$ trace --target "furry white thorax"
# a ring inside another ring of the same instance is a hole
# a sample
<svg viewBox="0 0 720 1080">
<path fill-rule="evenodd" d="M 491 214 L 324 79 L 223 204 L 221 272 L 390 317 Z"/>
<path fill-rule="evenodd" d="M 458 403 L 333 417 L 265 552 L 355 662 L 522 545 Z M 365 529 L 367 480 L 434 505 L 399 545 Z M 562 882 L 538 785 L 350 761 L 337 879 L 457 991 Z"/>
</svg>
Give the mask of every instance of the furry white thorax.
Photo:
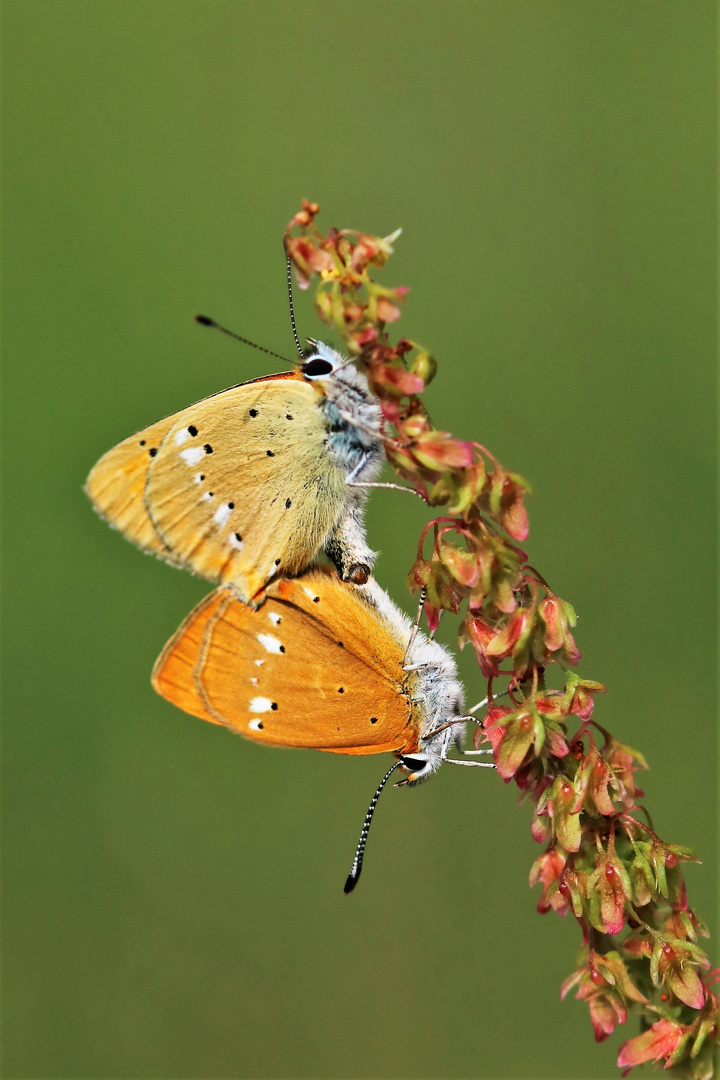
<svg viewBox="0 0 720 1080">
<path fill-rule="evenodd" d="M 385 457 L 382 439 L 382 412 L 378 400 L 370 391 L 365 376 L 333 348 L 322 342 L 315 342 L 313 346 L 314 355 L 328 361 L 334 368 L 327 376 L 313 381 L 321 382 L 324 394 L 319 405 L 329 423 L 328 452 L 339 468 L 356 480 L 367 482 L 374 480 L 381 470 Z"/>
<path fill-rule="evenodd" d="M 451 725 L 437 735 L 432 734 L 456 717 L 463 715 L 464 693 L 462 685 L 458 678 L 455 660 L 447 649 L 417 630 L 405 660 L 406 668 L 405 682 L 414 707 L 421 713 L 418 753 L 428 760 L 425 768 L 409 775 L 413 783 L 426 778 L 438 769 L 447 756 L 450 747 L 464 735 L 465 725 L 461 723 Z M 406 647 L 412 633 L 412 622 L 395 604 L 373 578 L 358 590 L 393 629 L 393 636 Z"/>
</svg>

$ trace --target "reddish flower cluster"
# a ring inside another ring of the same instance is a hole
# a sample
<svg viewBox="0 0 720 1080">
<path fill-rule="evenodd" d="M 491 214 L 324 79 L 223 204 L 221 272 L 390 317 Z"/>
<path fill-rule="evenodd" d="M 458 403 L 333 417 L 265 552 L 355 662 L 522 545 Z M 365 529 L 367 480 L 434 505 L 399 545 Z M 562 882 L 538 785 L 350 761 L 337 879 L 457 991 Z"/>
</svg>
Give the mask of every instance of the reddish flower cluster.
<svg viewBox="0 0 720 1080">
<path fill-rule="evenodd" d="M 326 237 L 316 227 L 317 204 L 305 202 L 286 230 L 285 243 L 302 288 L 319 276 L 315 305 L 320 318 L 336 331 L 378 395 L 386 422 L 386 453 L 391 466 L 431 507 L 444 507 L 446 514 L 427 523 L 408 579 L 412 591 L 424 590 L 426 619 L 432 632 L 443 610 L 460 616 L 459 645 L 472 644 L 488 686 L 489 709 L 475 741 L 490 743 L 499 773 L 507 783 L 513 781 L 533 807 L 532 836 L 546 848 L 530 869 L 530 884 L 543 887 L 537 910 L 576 918 L 583 936 L 579 967 L 563 984 L 562 997 L 576 987 L 576 997 L 587 1001 L 596 1039 L 603 1040 L 633 1012 L 640 1014 L 647 1030 L 622 1045 L 617 1065 L 626 1070 L 643 1062 L 661 1060 L 678 1074 L 703 1080 L 713 1077 L 713 1054 L 719 1039 L 718 997 L 709 987 L 717 979 L 696 940 L 708 932 L 688 905 L 680 863 L 697 859 L 689 849 L 662 841 L 638 816 L 635 770 L 648 768 L 641 754 L 618 741 L 591 719 L 595 696 L 606 688 L 569 670 L 581 660 L 572 632 L 576 619 L 572 606 L 554 594 L 517 545 L 529 535 L 524 496 L 530 489 L 522 477 L 508 471 L 479 443 L 463 441 L 434 429 L 419 396 L 436 373 L 436 362 L 426 350 L 404 338 L 391 345 L 385 326 L 398 320 L 407 289 L 382 287 L 372 280 L 369 272 L 384 265 L 400 230 L 384 239 L 353 231 L 331 229 Z M 556 664 L 565 675 L 562 691 L 546 687 L 546 668 Z M 493 696 L 493 681 L 505 675 L 510 704 L 498 705 Z"/>
</svg>

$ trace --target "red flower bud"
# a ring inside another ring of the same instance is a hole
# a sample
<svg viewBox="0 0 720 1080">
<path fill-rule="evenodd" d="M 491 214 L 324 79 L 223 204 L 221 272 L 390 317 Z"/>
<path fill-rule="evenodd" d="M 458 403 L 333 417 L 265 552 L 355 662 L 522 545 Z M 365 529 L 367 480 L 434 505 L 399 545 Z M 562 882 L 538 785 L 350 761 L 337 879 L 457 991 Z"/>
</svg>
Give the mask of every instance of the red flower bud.
<svg viewBox="0 0 720 1080">
<path fill-rule="evenodd" d="M 402 396 L 409 396 L 420 393 L 424 388 L 424 382 L 419 376 L 412 373 L 399 366 L 392 366 L 382 364 L 374 366 L 372 373 L 373 386 L 385 388 L 388 392 Z"/>
<path fill-rule="evenodd" d="M 495 755 L 498 773 L 504 779 L 509 779 L 516 773 L 532 746 L 533 756 L 538 756 L 545 742 L 545 731 L 541 716 L 531 701 L 525 707 L 504 719 L 505 733 L 498 747 Z"/>
<path fill-rule="evenodd" d="M 464 636 L 461 640 L 461 647 L 465 639 L 474 646 L 481 671 L 486 678 L 494 677 L 499 671 L 499 660 L 487 654 L 487 648 L 493 641 L 498 632 L 479 616 L 468 614 L 462 625 Z"/>
<path fill-rule="evenodd" d="M 466 588 L 473 588 L 479 584 L 479 570 L 476 559 L 473 553 L 464 551 L 444 539 L 440 541 L 439 550 L 440 558 L 458 584 Z"/>
<path fill-rule="evenodd" d="M 547 912 L 553 904 L 548 895 L 548 891 L 551 885 L 559 879 L 565 865 L 565 856 L 555 848 L 551 847 L 536 859 L 530 871 L 529 880 L 530 887 L 539 882 L 543 885 L 542 897 L 538 905 L 538 911 Z"/>
<path fill-rule="evenodd" d="M 625 901 L 632 901 L 632 885 L 629 875 L 622 862 L 615 852 L 614 838 L 612 833 L 606 851 L 601 849 L 597 857 L 595 870 L 588 879 L 588 891 L 593 894 L 591 898 L 591 920 L 596 928 L 608 934 L 616 934 L 622 930 L 625 919 Z M 599 909 L 595 898 L 599 893 Z"/>
<path fill-rule="evenodd" d="M 376 316 L 379 322 L 390 323 L 397 321 L 400 317 L 400 309 L 394 304 L 384 297 L 380 297 L 377 301 L 376 310 Z M 425 386 L 423 382 L 421 389 Z"/>
<path fill-rule="evenodd" d="M 561 653 L 565 661 L 572 665 L 576 665 L 581 657 L 569 628 L 576 624 L 576 615 L 571 605 L 550 593 L 539 605 L 538 612 L 545 625 L 544 643 L 549 654 Z"/>
<path fill-rule="evenodd" d="M 472 466 L 473 460 L 473 448 L 471 443 L 452 438 L 448 433 L 437 431 L 429 431 L 416 440 L 411 452 L 420 464 L 431 470 L 440 471 L 446 468 L 459 468 Z M 410 376 L 417 380 L 419 376 Z"/>
<path fill-rule="evenodd" d="M 618 1067 L 623 1068 L 633 1067 L 648 1061 L 656 1062 L 662 1058 L 667 1061 L 688 1040 L 689 1028 L 668 1019 L 662 1018 L 656 1022 L 644 1033 L 629 1040 L 621 1046 L 617 1062 Z"/>
</svg>

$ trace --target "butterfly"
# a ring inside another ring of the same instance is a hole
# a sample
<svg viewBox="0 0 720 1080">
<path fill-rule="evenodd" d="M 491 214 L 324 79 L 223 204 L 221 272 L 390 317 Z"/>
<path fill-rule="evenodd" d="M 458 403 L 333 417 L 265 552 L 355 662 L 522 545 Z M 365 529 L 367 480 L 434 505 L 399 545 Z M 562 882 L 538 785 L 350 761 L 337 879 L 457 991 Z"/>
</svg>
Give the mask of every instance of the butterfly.
<svg viewBox="0 0 720 1080">
<path fill-rule="evenodd" d="M 270 584 L 259 610 L 241 603 L 231 589 L 221 586 L 197 605 L 165 647 L 155 665 L 152 678 L 155 691 L 184 711 L 266 745 L 303 747 L 355 756 L 392 752 L 397 760 L 384 778 L 371 803 L 345 891 L 350 892 L 359 877 L 369 824 L 382 788 L 398 765 L 408 776 L 402 783 L 416 784 L 433 773 L 445 760 L 458 764 L 481 764 L 447 757 L 450 748 L 459 744 L 468 716 L 463 717 L 463 689 L 451 654 L 417 630 L 372 578 L 364 587 L 342 582 L 333 569 L 318 567 L 295 579 L 279 579 Z"/>
<path fill-rule="evenodd" d="M 215 582 L 228 583 L 245 603 L 257 603 L 267 583 L 278 575 L 293 576 L 311 564 L 321 548 L 332 558 L 342 578 L 359 583 L 367 581 L 375 558 L 366 541 L 362 521 L 364 499 L 385 460 L 381 409 L 363 374 L 331 347 L 313 340 L 311 349 L 294 370 L 246 382 L 209 397 L 134 434 L 106 453 L 91 470 L 85 489 L 99 514 L 145 551 Z"/>
</svg>

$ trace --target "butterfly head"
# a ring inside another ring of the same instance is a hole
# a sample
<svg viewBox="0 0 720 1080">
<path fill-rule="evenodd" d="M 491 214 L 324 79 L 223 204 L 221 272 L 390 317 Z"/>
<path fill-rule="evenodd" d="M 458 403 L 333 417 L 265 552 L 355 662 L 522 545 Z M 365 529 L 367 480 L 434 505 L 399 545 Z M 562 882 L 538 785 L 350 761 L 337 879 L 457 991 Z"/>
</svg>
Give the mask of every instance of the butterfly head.
<svg viewBox="0 0 720 1080">
<path fill-rule="evenodd" d="M 365 375 L 357 370 L 353 362 L 345 358 L 329 345 L 310 338 L 311 349 L 299 366 L 300 376 L 313 385 L 319 396 L 319 406 L 324 414 L 330 435 L 328 445 L 330 456 L 345 473 L 363 481 L 371 481 L 379 473 L 384 457 L 382 437 L 382 413 L 378 400 L 370 390 Z"/>
<path fill-rule="evenodd" d="M 330 346 L 311 338 L 304 360 L 299 364 L 302 375 L 311 382 L 321 384 L 333 378 L 338 370 L 350 365 L 348 361 L 339 353 Z"/>
</svg>

